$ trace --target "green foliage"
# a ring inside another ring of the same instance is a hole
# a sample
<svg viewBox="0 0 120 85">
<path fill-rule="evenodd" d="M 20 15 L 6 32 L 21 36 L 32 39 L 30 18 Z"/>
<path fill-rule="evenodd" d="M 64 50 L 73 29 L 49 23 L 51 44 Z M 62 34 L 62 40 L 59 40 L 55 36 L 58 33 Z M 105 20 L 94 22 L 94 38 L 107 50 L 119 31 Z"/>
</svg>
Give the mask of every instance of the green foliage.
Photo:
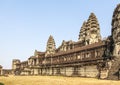
<svg viewBox="0 0 120 85">
<path fill-rule="evenodd" d="M 0 85 L 5 85 L 2 83 L 0 83 Z"/>
</svg>

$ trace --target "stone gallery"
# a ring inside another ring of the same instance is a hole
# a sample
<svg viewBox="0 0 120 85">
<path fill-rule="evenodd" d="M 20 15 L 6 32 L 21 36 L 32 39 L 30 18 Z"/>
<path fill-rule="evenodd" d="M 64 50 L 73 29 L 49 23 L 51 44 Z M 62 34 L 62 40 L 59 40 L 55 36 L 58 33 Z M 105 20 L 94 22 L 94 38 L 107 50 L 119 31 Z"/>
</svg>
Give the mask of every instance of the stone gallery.
<svg viewBox="0 0 120 85">
<path fill-rule="evenodd" d="M 79 36 L 78 41 L 71 41 L 73 40 L 67 41 L 63 40 L 62 44 L 57 48 L 56 47 L 54 38 L 50 35 L 49 39 L 48 39 L 45 52 L 42 52 L 35 50 L 34 55 L 29 57 L 27 61 L 21 61 L 18 59 L 13 59 L 12 66 L 13 73 L 16 75 L 51 75 L 58 76 L 56 75 L 63 76 L 72 76 L 89 77 L 93 77 L 103 79 L 112 79 L 116 80 L 119 79 L 120 71 L 120 4 L 118 4 L 113 13 L 111 26 L 112 25 L 111 31 L 111 35 L 104 39 L 101 38 L 99 22 L 98 22 L 97 18 L 94 13 L 91 13 L 87 21 L 84 21 L 79 33 Z"/>
</svg>

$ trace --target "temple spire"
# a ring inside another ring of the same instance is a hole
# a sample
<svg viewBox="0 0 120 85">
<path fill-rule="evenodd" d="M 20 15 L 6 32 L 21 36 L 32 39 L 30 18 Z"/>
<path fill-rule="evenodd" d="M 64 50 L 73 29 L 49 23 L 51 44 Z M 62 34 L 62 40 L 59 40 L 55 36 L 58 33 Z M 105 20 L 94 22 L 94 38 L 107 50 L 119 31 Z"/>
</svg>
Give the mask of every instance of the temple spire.
<svg viewBox="0 0 120 85">
<path fill-rule="evenodd" d="M 89 44 L 91 44 L 99 41 L 100 39 L 101 41 L 100 29 L 98 21 L 94 13 L 91 13 L 87 21 L 86 26 L 86 38 L 85 36 L 86 45 Z"/>
<path fill-rule="evenodd" d="M 52 35 L 50 35 L 48 41 L 47 42 L 46 51 L 46 55 L 52 54 L 56 53 L 55 52 L 56 47 L 54 39 Z"/>
</svg>

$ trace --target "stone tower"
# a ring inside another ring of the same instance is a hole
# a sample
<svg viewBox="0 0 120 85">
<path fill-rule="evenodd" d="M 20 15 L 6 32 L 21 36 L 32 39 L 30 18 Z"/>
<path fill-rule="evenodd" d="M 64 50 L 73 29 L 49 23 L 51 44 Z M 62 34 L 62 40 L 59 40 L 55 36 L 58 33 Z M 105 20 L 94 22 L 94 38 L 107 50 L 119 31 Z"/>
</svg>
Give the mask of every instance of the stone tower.
<svg viewBox="0 0 120 85">
<path fill-rule="evenodd" d="M 79 37 L 78 40 L 82 42 L 83 41 L 85 41 L 86 31 L 86 21 L 84 21 L 79 33 Z"/>
<path fill-rule="evenodd" d="M 55 52 L 56 47 L 55 42 L 53 36 L 50 35 L 50 36 L 47 42 L 46 51 L 46 56 L 49 55 L 56 53 Z"/>
<path fill-rule="evenodd" d="M 97 42 L 101 40 L 100 29 L 98 21 L 94 13 L 91 13 L 87 21 L 86 26 L 86 32 L 85 43 L 86 45 L 91 44 Z"/>
<path fill-rule="evenodd" d="M 120 79 L 120 4 L 118 4 L 113 13 L 112 21 L 111 26 L 112 24 L 112 32 L 111 30 L 112 34 L 112 37 L 113 43 L 111 43 L 111 46 L 113 46 L 113 53 L 112 51 L 114 59 L 112 60 L 112 64 L 111 68 L 109 72 L 108 79 L 110 79 L 115 80 Z"/>
<path fill-rule="evenodd" d="M 120 4 L 118 4 L 114 11 L 112 21 L 112 36 L 114 44 L 113 56 L 117 56 L 116 57 L 120 56 Z"/>
<path fill-rule="evenodd" d="M 12 69 L 14 70 L 18 67 L 15 65 L 20 63 L 20 60 L 18 59 L 14 59 L 12 62 Z"/>
</svg>

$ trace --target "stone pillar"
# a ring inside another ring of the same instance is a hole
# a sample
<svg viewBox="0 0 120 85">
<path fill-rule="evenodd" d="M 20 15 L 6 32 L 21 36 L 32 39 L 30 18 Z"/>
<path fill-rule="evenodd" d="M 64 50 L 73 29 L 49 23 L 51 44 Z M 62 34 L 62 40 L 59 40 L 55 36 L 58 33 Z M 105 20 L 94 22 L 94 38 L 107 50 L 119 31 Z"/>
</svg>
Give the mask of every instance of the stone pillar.
<svg viewBox="0 0 120 85">
<path fill-rule="evenodd" d="M 36 63 L 38 66 L 39 62 L 39 59 L 36 59 Z"/>
</svg>

